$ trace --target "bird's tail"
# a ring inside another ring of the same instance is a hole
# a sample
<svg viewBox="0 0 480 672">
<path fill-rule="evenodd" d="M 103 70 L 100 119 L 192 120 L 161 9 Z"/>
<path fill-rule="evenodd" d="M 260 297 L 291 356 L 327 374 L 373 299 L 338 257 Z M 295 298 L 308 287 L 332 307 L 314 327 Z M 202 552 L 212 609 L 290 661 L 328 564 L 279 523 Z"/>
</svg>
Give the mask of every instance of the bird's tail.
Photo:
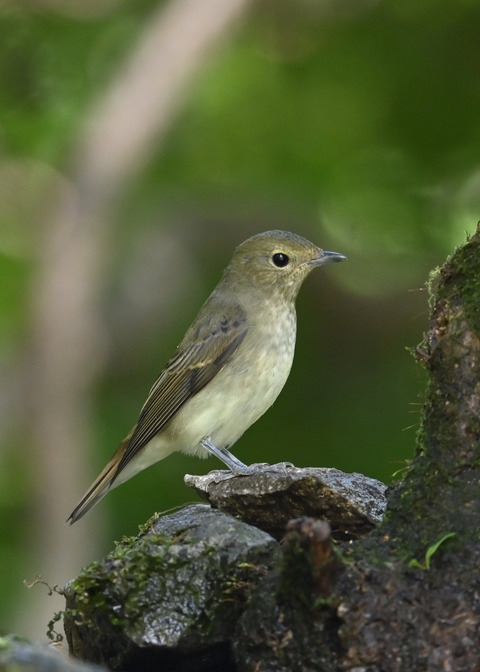
<svg viewBox="0 0 480 672">
<path fill-rule="evenodd" d="M 122 458 L 131 436 L 131 432 L 120 445 L 114 455 L 94 482 L 77 505 L 67 520 L 71 525 L 81 518 L 103 498 L 111 488 L 118 473 L 118 466 Z"/>
</svg>

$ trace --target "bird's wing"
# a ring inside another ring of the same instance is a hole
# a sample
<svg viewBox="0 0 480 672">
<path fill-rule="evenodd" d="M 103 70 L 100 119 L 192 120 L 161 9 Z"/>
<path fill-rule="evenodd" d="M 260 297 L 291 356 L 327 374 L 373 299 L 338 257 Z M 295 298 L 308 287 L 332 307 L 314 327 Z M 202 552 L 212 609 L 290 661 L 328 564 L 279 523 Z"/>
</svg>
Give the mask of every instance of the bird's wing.
<svg viewBox="0 0 480 672">
<path fill-rule="evenodd" d="M 202 320 L 200 315 L 189 330 L 174 356 L 166 366 L 152 388 L 140 414 L 139 419 L 115 473 L 115 478 L 126 465 L 175 416 L 185 403 L 210 382 L 235 352 L 245 337 L 248 329 L 244 312 L 240 307 L 228 309 L 228 316 L 216 316 L 207 320 Z"/>
</svg>

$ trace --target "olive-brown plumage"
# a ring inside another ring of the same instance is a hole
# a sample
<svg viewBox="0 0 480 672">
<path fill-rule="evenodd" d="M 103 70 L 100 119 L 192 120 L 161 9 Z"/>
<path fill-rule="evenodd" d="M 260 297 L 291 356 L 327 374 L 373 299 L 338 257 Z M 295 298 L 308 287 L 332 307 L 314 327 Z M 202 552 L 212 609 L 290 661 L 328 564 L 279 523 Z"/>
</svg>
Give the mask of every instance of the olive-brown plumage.
<svg viewBox="0 0 480 672">
<path fill-rule="evenodd" d="M 274 402 L 287 380 L 293 360 L 296 334 L 295 300 L 302 282 L 314 267 L 346 259 L 342 254 L 324 251 L 296 234 L 282 231 L 269 231 L 249 238 L 237 248 L 219 283 L 203 306 L 170 360 L 151 389 L 136 424 L 74 510 L 68 520 L 72 523 L 79 519 L 112 488 L 118 486 L 140 471 L 177 450 L 202 457 L 214 454 L 236 474 L 250 473 L 250 469 L 227 450 Z"/>
</svg>

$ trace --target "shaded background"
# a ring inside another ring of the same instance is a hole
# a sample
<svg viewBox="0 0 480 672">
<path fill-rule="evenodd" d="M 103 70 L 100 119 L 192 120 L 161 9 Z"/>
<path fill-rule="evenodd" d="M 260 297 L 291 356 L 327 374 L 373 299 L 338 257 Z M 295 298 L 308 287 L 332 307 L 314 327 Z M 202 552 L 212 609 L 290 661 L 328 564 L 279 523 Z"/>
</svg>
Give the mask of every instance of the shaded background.
<svg viewBox="0 0 480 672">
<path fill-rule="evenodd" d="M 349 262 L 312 273 L 299 295 L 297 352 L 292 375 L 276 404 L 237 444 L 234 451 L 244 462 L 292 460 L 297 466 L 334 466 L 347 471 L 359 471 L 387 482 L 412 454 L 425 378 L 407 350 L 420 341 L 428 320 L 425 282 L 430 271 L 474 230 L 480 213 L 480 62 L 478 56 L 480 5 L 472 0 L 385 3 L 371 0 L 274 0 L 257 3 L 246 0 L 176 0 L 160 4 L 151 0 L 17 0 L 0 4 L 0 418 L 2 430 L 0 441 L 0 629 L 43 638 L 49 618 L 63 603 L 38 586 L 29 591 L 21 583 L 40 574 L 48 583 L 62 585 L 85 564 L 101 557 L 121 535 L 131 535 L 153 513 L 196 499 L 183 482 L 184 473 L 202 473 L 222 465 L 174 455 L 116 490 L 75 527 L 63 526 L 68 514 L 134 422 L 148 390 L 228 262 L 234 247 L 249 235 L 273 228 L 290 229 L 349 257 Z"/>
</svg>

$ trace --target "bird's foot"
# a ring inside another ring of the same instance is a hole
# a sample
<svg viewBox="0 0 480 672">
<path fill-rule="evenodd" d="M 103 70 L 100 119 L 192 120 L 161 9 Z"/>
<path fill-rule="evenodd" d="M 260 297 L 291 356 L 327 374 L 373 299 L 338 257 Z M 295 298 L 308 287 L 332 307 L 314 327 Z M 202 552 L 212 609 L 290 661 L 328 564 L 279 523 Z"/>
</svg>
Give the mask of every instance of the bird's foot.
<svg viewBox="0 0 480 672">
<path fill-rule="evenodd" d="M 263 463 L 253 464 L 250 468 L 258 472 L 260 471 L 277 472 L 281 472 L 284 474 L 286 474 L 289 468 L 295 468 L 294 464 L 290 462 L 280 462 L 282 463 L 271 464 L 267 463 Z"/>
<path fill-rule="evenodd" d="M 247 476 L 264 471 L 271 471 L 276 472 L 280 471 L 287 474 L 287 467 L 295 467 L 291 462 L 284 462 L 272 465 L 268 463 L 257 463 L 250 465 L 246 465 L 225 448 L 219 448 L 215 445 L 210 437 L 206 436 L 199 443 L 210 453 L 222 461 L 231 471 L 235 475 Z"/>
</svg>

